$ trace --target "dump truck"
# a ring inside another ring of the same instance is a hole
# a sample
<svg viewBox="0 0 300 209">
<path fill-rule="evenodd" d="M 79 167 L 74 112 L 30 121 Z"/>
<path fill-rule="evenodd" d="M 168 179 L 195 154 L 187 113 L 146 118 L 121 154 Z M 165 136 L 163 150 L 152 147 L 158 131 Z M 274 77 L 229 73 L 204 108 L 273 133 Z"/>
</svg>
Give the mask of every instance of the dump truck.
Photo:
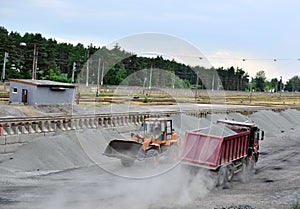
<svg viewBox="0 0 300 209">
<path fill-rule="evenodd" d="M 182 163 L 186 166 L 197 167 L 207 169 L 217 174 L 217 186 L 223 186 L 226 182 L 230 182 L 235 174 L 239 172 L 247 172 L 253 170 L 255 164 L 259 158 L 259 140 L 263 140 L 264 136 L 264 132 L 257 127 L 254 123 L 240 122 L 229 120 L 218 120 L 216 124 L 212 124 L 210 127 L 186 132 L 185 140 L 183 145 L 182 156 Z"/>
<path fill-rule="evenodd" d="M 105 150 L 103 154 L 109 157 L 117 158 L 121 160 L 121 165 L 128 167 L 132 165 L 135 160 L 143 161 L 144 160 L 156 160 L 162 156 L 163 156 L 169 159 L 174 159 L 179 156 L 178 143 L 179 139 L 172 126 L 172 119 L 164 118 L 146 118 L 142 124 L 143 134 L 131 133 L 131 139 L 115 139 L 110 141 Z"/>
</svg>

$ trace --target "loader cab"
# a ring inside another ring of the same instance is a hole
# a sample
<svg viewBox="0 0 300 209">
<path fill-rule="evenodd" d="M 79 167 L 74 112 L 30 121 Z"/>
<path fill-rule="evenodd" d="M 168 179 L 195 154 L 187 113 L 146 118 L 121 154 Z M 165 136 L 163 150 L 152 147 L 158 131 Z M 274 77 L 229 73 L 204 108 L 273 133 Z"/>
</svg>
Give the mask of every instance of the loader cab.
<svg viewBox="0 0 300 209">
<path fill-rule="evenodd" d="M 161 118 L 146 118 L 143 124 L 144 130 L 144 135 L 147 139 L 149 137 L 154 136 L 155 139 L 160 140 L 167 140 L 172 138 L 172 121 L 171 119 Z"/>
</svg>

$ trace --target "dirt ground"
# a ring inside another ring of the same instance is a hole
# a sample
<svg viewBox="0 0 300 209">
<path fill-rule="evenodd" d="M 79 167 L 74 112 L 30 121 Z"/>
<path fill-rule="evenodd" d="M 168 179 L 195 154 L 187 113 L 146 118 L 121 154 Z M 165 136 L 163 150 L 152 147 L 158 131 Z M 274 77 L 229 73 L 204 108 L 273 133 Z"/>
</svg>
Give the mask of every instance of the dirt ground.
<svg viewBox="0 0 300 209">
<path fill-rule="evenodd" d="M 154 166 L 140 162 L 129 168 L 122 167 L 119 161 L 102 155 L 104 148 L 111 138 L 127 137 L 127 133 L 121 133 L 116 130 L 101 129 L 97 130 L 87 130 L 79 132 L 58 133 L 54 136 L 37 140 L 20 148 L 12 157 L 12 159 L 0 163 L 0 208 L 7 209 L 48 209 L 57 208 L 61 209 L 100 208 L 111 208 L 115 209 L 128 208 L 139 209 L 194 208 L 215 209 L 228 208 L 289 209 L 295 201 L 300 201 L 300 157 L 299 152 L 300 144 L 299 111 L 288 110 L 281 113 L 274 113 L 270 111 L 263 111 L 252 115 L 248 118 L 239 114 L 218 115 L 205 119 L 200 119 L 188 116 L 174 117 L 176 129 L 184 130 L 207 125 L 218 118 L 225 118 L 240 120 L 254 120 L 266 133 L 265 140 L 260 143 L 260 158 L 257 164 L 254 174 L 243 176 L 235 176 L 234 180 L 224 188 L 215 188 L 214 183 L 214 175 L 202 170 L 192 175 L 178 162 L 169 163 L 161 162 Z"/>
</svg>

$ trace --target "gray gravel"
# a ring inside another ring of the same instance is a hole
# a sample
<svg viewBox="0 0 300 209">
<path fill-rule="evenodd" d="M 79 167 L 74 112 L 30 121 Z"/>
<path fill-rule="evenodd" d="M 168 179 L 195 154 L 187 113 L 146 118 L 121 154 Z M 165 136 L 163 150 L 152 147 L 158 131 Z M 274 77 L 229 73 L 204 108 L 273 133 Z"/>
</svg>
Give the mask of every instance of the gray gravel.
<svg viewBox="0 0 300 209">
<path fill-rule="evenodd" d="M 13 159 L 0 163 L 0 208 L 7 209 L 27 209 L 31 208 L 42 209 L 110 208 L 114 209 L 125 208 L 179 208 L 230 209 L 238 208 L 275 209 L 290 208 L 294 201 L 300 201 L 300 170 L 299 163 L 300 131 L 299 127 L 300 115 L 298 110 L 287 110 L 280 113 L 276 113 L 269 111 L 261 111 L 248 117 L 236 113 L 227 115 L 217 115 L 202 119 L 189 116 L 173 116 L 175 130 L 179 130 L 181 136 L 184 136 L 185 130 L 190 130 L 212 126 L 216 119 L 233 119 L 239 121 L 255 121 L 260 127 L 266 131 L 266 139 L 260 143 L 261 154 L 254 175 L 237 176 L 226 189 L 213 188 L 214 177 L 205 172 L 199 172 L 197 176 L 192 176 L 184 170 L 171 164 L 162 163 L 156 168 L 145 166 L 142 162 L 138 162 L 131 169 L 120 166 L 120 161 L 101 155 L 107 144 L 112 138 L 126 138 L 129 134 L 123 132 L 132 131 L 138 128 L 134 126 L 123 129 L 101 129 L 59 133 L 46 138 L 42 137 L 38 140 L 23 146 L 13 155 Z M 137 180 L 127 177 L 151 175 L 151 178 Z"/>
<path fill-rule="evenodd" d="M 231 206 L 222 207 L 214 208 L 215 209 L 256 209 L 248 205 L 234 205 L 236 206 L 233 205 Z"/>
</svg>

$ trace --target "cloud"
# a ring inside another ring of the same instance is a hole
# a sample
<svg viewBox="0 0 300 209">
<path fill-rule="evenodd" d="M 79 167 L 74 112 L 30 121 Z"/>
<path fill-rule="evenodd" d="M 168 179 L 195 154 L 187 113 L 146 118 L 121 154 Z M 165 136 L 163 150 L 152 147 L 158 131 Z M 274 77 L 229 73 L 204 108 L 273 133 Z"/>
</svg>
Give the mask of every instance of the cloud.
<svg viewBox="0 0 300 209">
<path fill-rule="evenodd" d="M 251 77 L 255 77 L 256 73 L 261 70 L 264 70 L 268 79 L 276 77 L 278 78 L 283 75 L 287 78 L 295 73 L 295 65 L 292 65 L 287 68 L 283 68 L 287 63 L 282 60 L 278 59 L 274 62 L 274 58 L 266 58 L 255 56 L 249 53 L 243 52 L 234 52 L 229 50 L 223 49 L 219 49 L 211 54 L 207 56 L 207 57 L 211 64 L 215 67 L 221 67 L 228 68 L 232 66 L 235 68 L 237 67 L 241 68 L 247 72 Z M 285 69 L 285 71 L 282 70 Z"/>
</svg>

